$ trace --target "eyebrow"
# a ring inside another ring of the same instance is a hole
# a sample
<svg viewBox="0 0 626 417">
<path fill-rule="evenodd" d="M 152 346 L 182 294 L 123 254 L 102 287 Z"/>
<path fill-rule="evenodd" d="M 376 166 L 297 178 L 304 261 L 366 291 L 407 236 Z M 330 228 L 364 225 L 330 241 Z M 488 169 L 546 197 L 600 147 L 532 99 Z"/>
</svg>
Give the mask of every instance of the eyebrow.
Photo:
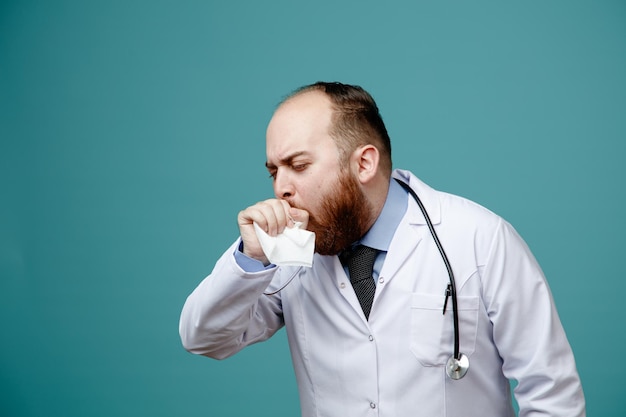
<svg viewBox="0 0 626 417">
<path fill-rule="evenodd" d="M 279 160 L 279 164 L 282 165 L 290 165 L 293 161 L 296 158 L 300 156 L 305 155 L 309 152 L 305 151 L 298 151 L 284 157 Z M 267 169 L 274 169 L 278 167 L 272 163 L 266 162 L 265 165 Z"/>
</svg>

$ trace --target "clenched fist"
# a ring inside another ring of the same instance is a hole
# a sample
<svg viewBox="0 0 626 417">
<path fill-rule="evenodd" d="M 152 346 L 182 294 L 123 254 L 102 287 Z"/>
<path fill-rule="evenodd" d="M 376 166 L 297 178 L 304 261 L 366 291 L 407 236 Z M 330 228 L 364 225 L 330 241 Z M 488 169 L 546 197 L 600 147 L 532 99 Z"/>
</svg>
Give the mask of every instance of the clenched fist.
<svg viewBox="0 0 626 417">
<path fill-rule="evenodd" d="M 252 223 L 257 223 L 258 226 L 271 236 L 275 236 L 283 232 L 286 227 L 293 227 L 296 222 L 302 222 L 301 228 L 306 229 L 309 217 L 309 213 L 304 210 L 291 207 L 285 200 L 273 199 L 269 199 L 258 203 L 243 210 L 238 215 L 238 223 L 243 243 L 243 254 L 260 261 L 265 265 L 270 264 L 262 250 Z"/>
</svg>

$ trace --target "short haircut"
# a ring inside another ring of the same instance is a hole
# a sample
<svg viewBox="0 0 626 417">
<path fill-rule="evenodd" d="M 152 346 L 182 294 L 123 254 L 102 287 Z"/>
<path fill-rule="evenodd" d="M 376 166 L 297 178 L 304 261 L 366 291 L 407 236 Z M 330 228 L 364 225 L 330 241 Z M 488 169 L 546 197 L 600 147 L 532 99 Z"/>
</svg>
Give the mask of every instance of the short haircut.
<svg viewBox="0 0 626 417">
<path fill-rule="evenodd" d="M 307 92 L 318 91 L 325 93 L 331 101 L 335 113 L 332 117 L 332 125 L 329 133 L 336 143 L 340 153 L 340 157 L 345 161 L 352 152 L 360 146 L 368 144 L 374 145 L 381 155 L 380 166 L 387 175 L 391 174 L 392 167 L 390 138 L 376 103 L 372 96 L 360 86 L 345 84 L 337 82 L 324 82 L 320 81 L 297 89 L 286 98 L 283 103 L 294 97 Z"/>
</svg>

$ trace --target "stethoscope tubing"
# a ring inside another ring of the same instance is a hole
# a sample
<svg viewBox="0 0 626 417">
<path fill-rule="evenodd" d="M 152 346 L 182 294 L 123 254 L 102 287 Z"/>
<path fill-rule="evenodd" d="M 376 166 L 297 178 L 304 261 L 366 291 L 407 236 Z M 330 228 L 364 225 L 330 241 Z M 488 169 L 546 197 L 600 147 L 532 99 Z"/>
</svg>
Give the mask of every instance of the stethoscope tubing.
<svg viewBox="0 0 626 417">
<path fill-rule="evenodd" d="M 450 288 L 450 295 L 452 299 L 453 320 L 454 334 L 454 359 L 461 360 L 460 349 L 460 343 L 457 296 L 455 279 L 452 268 L 448 258 L 426 209 L 421 200 L 410 186 L 402 181 L 396 179 L 397 182 L 406 190 L 410 193 L 418 205 L 427 223 L 430 232 L 440 253 L 442 259 L 448 272 Z"/>
</svg>

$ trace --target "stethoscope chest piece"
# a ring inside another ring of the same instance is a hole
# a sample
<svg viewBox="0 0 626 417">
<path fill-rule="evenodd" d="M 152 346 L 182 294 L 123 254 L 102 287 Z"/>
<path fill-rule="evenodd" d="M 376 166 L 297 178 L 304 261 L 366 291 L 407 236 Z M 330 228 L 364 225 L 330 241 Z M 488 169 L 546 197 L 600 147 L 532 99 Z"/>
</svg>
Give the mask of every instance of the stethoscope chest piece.
<svg viewBox="0 0 626 417">
<path fill-rule="evenodd" d="M 464 377 L 467 372 L 469 368 L 469 359 L 465 354 L 461 353 L 458 359 L 453 356 L 449 358 L 446 364 L 446 372 L 449 377 L 454 380 L 458 380 Z"/>
</svg>

